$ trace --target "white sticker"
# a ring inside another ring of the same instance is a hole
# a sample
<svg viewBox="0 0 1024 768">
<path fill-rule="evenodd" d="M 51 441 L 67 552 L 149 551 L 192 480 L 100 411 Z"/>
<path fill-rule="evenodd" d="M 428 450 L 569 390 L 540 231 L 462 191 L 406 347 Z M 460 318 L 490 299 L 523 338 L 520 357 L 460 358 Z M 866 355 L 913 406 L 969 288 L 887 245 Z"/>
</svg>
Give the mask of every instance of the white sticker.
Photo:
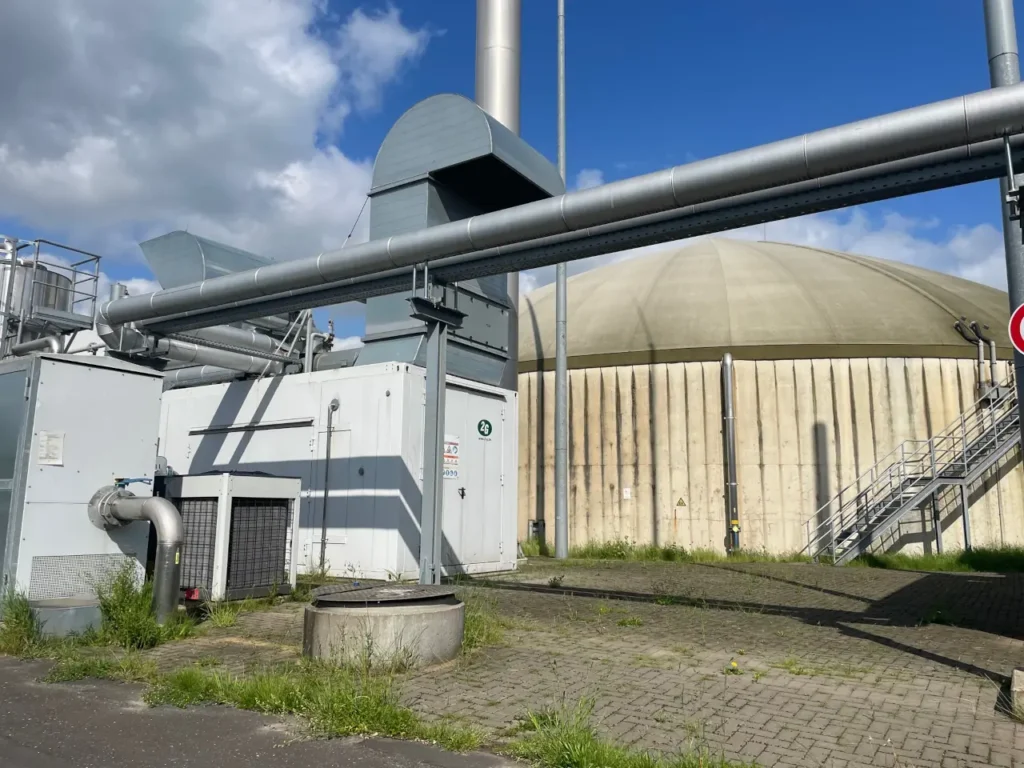
<svg viewBox="0 0 1024 768">
<path fill-rule="evenodd" d="M 63 466 L 64 440 L 64 433 L 41 431 L 38 434 L 37 462 L 41 465 L 52 466 Z"/>
<path fill-rule="evenodd" d="M 458 437 L 446 435 L 444 443 L 443 479 L 457 479 L 459 475 L 460 442 Z"/>
<path fill-rule="evenodd" d="M 631 498 L 631 489 L 629 488 L 624 488 L 622 489 L 623 495 L 623 499 L 626 500 L 630 500 Z"/>
</svg>

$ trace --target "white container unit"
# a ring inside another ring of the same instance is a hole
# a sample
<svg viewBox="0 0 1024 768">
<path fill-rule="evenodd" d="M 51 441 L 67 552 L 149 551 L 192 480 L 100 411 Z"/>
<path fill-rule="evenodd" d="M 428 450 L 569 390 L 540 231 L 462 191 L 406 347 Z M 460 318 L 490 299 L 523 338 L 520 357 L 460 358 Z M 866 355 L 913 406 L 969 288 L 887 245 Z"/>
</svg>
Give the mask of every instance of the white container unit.
<svg viewBox="0 0 1024 768">
<path fill-rule="evenodd" d="M 186 600 L 232 600 L 286 593 L 296 586 L 298 539 L 298 514 L 301 504 L 301 481 L 297 478 L 212 473 L 205 475 L 170 476 L 164 479 L 164 494 L 181 512 L 185 537 L 182 549 L 181 586 Z"/>
<path fill-rule="evenodd" d="M 423 481 L 424 370 L 402 362 L 381 364 L 167 391 L 163 397 L 160 452 L 173 473 L 252 471 L 301 478 L 303 491 L 299 522 L 299 571 L 305 573 L 320 566 L 321 550 L 331 575 L 370 578 L 413 578 L 419 573 L 419 522 Z M 486 573 L 516 568 L 517 393 L 449 376 L 447 388 L 446 451 L 443 516 L 444 548 L 443 562 L 447 573 Z M 332 400 L 338 400 L 338 409 L 329 415 Z"/>
</svg>

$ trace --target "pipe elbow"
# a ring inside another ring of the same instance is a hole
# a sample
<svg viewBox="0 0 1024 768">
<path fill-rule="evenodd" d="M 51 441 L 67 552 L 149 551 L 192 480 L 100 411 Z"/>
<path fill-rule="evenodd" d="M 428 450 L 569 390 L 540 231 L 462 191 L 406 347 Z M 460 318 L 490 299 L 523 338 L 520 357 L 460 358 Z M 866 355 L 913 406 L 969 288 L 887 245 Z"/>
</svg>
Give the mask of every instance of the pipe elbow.
<svg viewBox="0 0 1024 768">
<path fill-rule="evenodd" d="M 151 522 L 156 530 L 158 541 L 164 544 L 182 544 L 184 539 L 184 532 L 182 519 L 179 511 L 174 504 L 165 498 L 153 496 L 145 499 L 141 506 L 141 517 Z"/>
</svg>

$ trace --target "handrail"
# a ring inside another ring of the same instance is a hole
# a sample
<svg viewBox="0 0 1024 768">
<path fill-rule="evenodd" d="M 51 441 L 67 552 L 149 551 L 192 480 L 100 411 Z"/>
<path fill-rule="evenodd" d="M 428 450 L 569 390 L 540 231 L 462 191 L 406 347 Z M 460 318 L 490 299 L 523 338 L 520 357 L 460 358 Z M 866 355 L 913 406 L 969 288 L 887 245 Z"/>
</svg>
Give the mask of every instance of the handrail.
<svg viewBox="0 0 1024 768">
<path fill-rule="evenodd" d="M 928 439 L 909 439 L 903 441 L 817 510 L 814 516 L 805 522 L 807 544 L 803 552 L 816 556 L 827 549 L 835 555 L 837 544 L 837 528 L 843 533 L 852 528 L 855 538 L 846 544 L 847 548 L 860 542 L 864 532 L 857 530 L 859 517 L 872 527 L 879 521 L 869 519 L 871 509 L 884 509 L 899 502 L 892 514 L 899 514 L 906 494 L 917 495 L 919 486 L 959 470 L 965 477 L 969 475 L 971 458 L 986 454 L 990 446 L 998 446 L 1007 429 L 1012 429 L 1016 414 L 1017 397 L 1012 374 L 1000 386 L 1005 388 L 1004 393 L 993 399 L 987 394 L 980 397 L 963 413 L 945 428 Z"/>
</svg>

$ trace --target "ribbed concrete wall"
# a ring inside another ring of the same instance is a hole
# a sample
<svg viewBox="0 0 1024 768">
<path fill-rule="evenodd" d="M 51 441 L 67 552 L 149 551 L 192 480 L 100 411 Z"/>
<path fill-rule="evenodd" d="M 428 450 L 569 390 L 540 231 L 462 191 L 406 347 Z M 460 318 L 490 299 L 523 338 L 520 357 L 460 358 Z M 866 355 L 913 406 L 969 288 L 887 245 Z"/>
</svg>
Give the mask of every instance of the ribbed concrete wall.
<svg viewBox="0 0 1024 768">
<path fill-rule="evenodd" d="M 969 360 L 907 358 L 736 361 L 735 386 L 739 499 L 742 548 L 781 553 L 801 549 L 806 542 L 804 525 L 821 506 L 906 439 L 926 439 L 954 421 L 977 397 L 977 367 Z M 639 543 L 725 550 L 725 519 L 720 363 L 697 362 L 570 370 L 570 545 L 624 538 Z M 520 374 L 520 539 L 526 538 L 528 520 L 544 518 L 550 541 L 554 530 L 554 373 Z M 1024 476 L 1016 450 L 972 493 L 971 524 L 974 545 L 1024 544 Z M 893 545 L 908 551 L 933 550 L 930 515 L 922 512 L 921 520 L 904 522 Z M 950 549 L 964 546 L 957 493 L 942 498 L 944 545 Z M 999 378 L 1009 375 L 1007 363 L 1000 363 Z"/>
</svg>

